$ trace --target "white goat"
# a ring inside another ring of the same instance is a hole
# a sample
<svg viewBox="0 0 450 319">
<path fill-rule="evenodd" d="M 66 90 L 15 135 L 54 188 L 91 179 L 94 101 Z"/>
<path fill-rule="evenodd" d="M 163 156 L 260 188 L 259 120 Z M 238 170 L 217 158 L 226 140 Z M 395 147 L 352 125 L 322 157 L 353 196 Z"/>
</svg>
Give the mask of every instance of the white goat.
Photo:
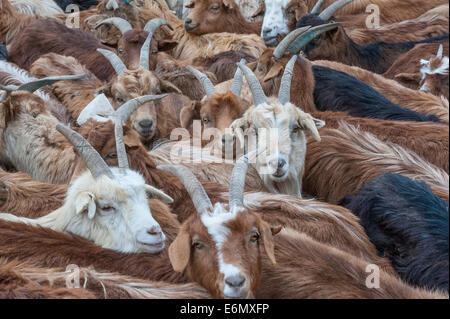
<svg viewBox="0 0 450 319">
<path fill-rule="evenodd" d="M 242 63 L 238 64 L 245 76 L 253 95 L 254 105 L 247 110 L 242 117 L 234 121 L 230 126 L 234 135 L 238 137 L 241 145 L 245 145 L 250 150 L 254 150 L 258 147 L 266 148 L 267 152 L 263 152 L 256 160 L 255 167 L 264 183 L 270 192 L 294 195 L 301 197 L 302 181 L 306 151 L 306 142 L 305 131 L 309 130 L 316 140 L 320 141 L 318 130 L 324 126 L 326 122 L 314 118 L 290 102 L 290 88 L 293 68 L 297 57 L 293 56 L 286 66 L 281 82 L 278 99 L 274 98 L 267 99 L 258 80 L 251 70 Z M 245 138 L 241 132 L 245 133 Z"/>
<path fill-rule="evenodd" d="M 169 203 L 174 201 L 163 192 L 145 183 L 144 178 L 139 174 L 129 169 L 127 157 L 123 140 L 122 123 L 116 122 L 116 134 L 117 154 L 119 161 L 119 167 L 109 168 L 97 152 L 81 135 L 62 125 L 58 124 L 56 129 L 70 141 L 78 153 L 84 160 L 89 170 L 76 179 L 69 187 L 64 205 L 50 214 L 37 219 L 30 219 L 4 213 L 0 214 L 0 219 L 17 222 L 22 222 L 30 225 L 47 227 L 57 231 L 68 232 L 84 237 L 105 248 L 127 253 L 134 252 L 142 252 L 157 253 L 165 248 L 165 236 L 160 226 L 153 218 L 148 203 L 146 192 L 152 194 Z"/>
</svg>

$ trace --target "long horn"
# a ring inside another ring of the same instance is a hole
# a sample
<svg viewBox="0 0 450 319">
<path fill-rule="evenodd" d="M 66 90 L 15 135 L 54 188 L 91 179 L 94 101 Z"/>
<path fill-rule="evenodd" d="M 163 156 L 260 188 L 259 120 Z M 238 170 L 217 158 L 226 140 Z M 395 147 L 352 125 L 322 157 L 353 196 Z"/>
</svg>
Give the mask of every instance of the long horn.
<svg viewBox="0 0 450 319">
<path fill-rule="evenodd" d="M 167 94 L 164 94 L 160 95 L 147 95 L 138 97 L 128 101 L 117 109 L 116 111 L 109 116 L 109 118 L 114 119 L 121 120 L 123 125 L 126 121 L 127 121 L 131 114 L 143 104 L 147 102 L 161 99 L 167 96 Z"/>
<path fill-rule="evenodd" d="M 229 205 L 230 211 L 236 207 L 243 207 L 244 205 L 243 201 L 244 197 L 244 193 L 245 181 L 248 168 L 249 160 L 253 158 L 257 154 L 257 149 L 251 152 L 242 156 L 237 160 L 232 172 L 229 189 Z"/>
<path fill-rule="evenodd" d="M 230 90 L 230 91 L 238 96 L 240 96 L 240 94 L 243 82 L 243 74 L 240 68 L 238 67 L 237 67 L 233 80 Z M 241 59 L 240 63 L 245 64 L 246 64 L 246 60 L 245 59 Z"/>
<path fill-rule="evenodd" d="M 245 76 L 248 84 L 251 90 L 253 97 L 255 107 L 256 106 L 267 102 L 267 99 L 259 81 L 255 75 L 245 64 L 239 63 L 238 62 L 238 67 L 241 69 Z"/>
<path fill-rule="evenodd" d="M 76 80 L 81 79 L 85 77 L 85 74 L 80 74 L 78 75 L 57 76 L 53 76 L 40 79 L 23 84 L 18 87 L 17 90 L 21 90 L 30 92 L 32 93 L 42 87 L 48 85 L 52 84 L 58 81 L 65 80 Z"/>
<path fill-rule="evenodd" d="M 273 53 L 274 57 L 278 59 L 282 57 L 289 46 L 299 35 L 311 28 L 311 26 L 304 26 L 306 27 L 299 28 L 291 32 L 284 38 L 280 42 L 274 50 Z"/>
<path fill-rule="evenodd" d="M 112 51 L 98 48 L 97 51 L 103 55 L 110 63 L 111 65 L 114 69 L 117 75 L 119 75 L 123 73 L 127 68 L 120 58 L 113 52 Z"/>
<path fill-rule="evenodd" d="M 205 90 L 206 94 L 208 97 L 213 94 L 214 94 L 216 90 L 213 84 L 210 80 L 205 74 L 190 66 L 185 67 L 195 76 L 202 85 Z"/>
<path fill-rule="evenodd" d="M 311 28 L 297 37 L 289 46 L 288 51 L 291 53 L 296 54 L 313 39 L 324 33 L 337 28 L 341 25 L 337 22 L 332 22 L 334 23 L 330 23 L 316 26 Z"/>
<path fill-rule="evenodd" d="M 323 4 L 326 0 L 318 0 L 317 2 L 311 11 L 310 14 L 315 14 L 315 15 L 319 13 L 320 12 L 320 8 L 321 8 Z"/>
<path fill-rule="evenodd" d="M 67 127 L 61 124 L 57 124 L 56 129 L 70 142 L 86 164 L 86 165 L 94 178 L 97 178 L 104 175 L 112 179 L 114 177 L 110 169 L 99 154 L 81 135 Z"/>
<path fill-rule="evenodd" d="M 319 14 L 319 18 L 320 18 L 324 21 L 328 21 L 337 11 L 345 6 L 349 3 L 353 1 L 354 0 L 340 0 L 333 3 L 324 10 Z"/>
<path fill-rule="evenodd" d="M 198 213 L 202 214 L 206 212 L 211 211 L 213 208 L 212 204 L 207 194 L 202 185 L 190 170 L 186 167 L 182 165 L 160 165 L 156 167 L 158 169 L 169 172 L 177 176 L 182 182 L 191 198 Z"/>
<path fill-rule="evenodd" d="M 119 29 L 122 35 L 128 31 L 132 30 L 133 28 L 131 24 L 126 20 L 118 17 L 113 17 L 104 20 L 95 25 L 95 29 L 99 28 L 100 26 L 105 24 L 109 24 L 113 25 Z"/>
<path fill-rule="evenodd" d="M 118 165 L 120 169 L 129 169 L 129 165 L 125 146 L 124 140 L 122 123 L 119 121 L 115 121 L 115 129 L 116 149 L 118 161 Z"/>
<path fill-rule="evenodd" d="M 157 28 L 158 28 L 163 25 L 167 25 L 168 24 L 164 19 L 156 18 L 147 22 L 147 23 L 144 28 L 144 31 L 148 32 L 148 34 L 146 39 L 141 49 L 140 56 L 140 64 L 144 69 L 149 70 L 150 67 L 149 64 L 150 46 L 153 35 Z"/>
<path fill-rule="evenodd" d="M 290 102 L 290 92 L 292 77 L 294 66 L 297 59 L 297 55 L 293 55 L 287 64 L 284 71 L 281 81 L 280 86 L 278 97 L 279 102 L 283 105 L 289 102 Z"/>
</svg>

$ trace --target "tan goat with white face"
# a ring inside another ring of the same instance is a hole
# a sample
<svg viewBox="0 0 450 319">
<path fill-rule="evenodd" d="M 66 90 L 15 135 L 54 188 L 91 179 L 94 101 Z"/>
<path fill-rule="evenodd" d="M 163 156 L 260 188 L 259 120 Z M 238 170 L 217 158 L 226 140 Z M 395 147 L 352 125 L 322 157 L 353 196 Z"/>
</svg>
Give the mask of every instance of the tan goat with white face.
<svg viewBox="0 0 450 319">
<path fill-rule="evenodd" d="M 127 253 L 134 252 L 158 253 L 165 248 L 165 236 L 160 226 L 152 216 L 147 199 L 147 193 L 154 195 L 169 203 L 173 200 L 161 191 L 145 183 L 144 179 L 140 174 L 129 169 L 127 156 L 123 140 L 122 121 L 119 117 L 116 122 L 116 139 L 119 167 L 110 168 L 92 146 L 79 134 L 60 124 L 55 128 L 67 138 L 84 160 L 88 170 L 74 181 L 68 189 L 66 198 L 63 206 L 51 213 L 37 219 L 30 219 L 4 213 L 0 213 L 0 219 L 33 225 L 47 227 L 57 231 L 68 232 L 84 237 L 105 248 Z"/>
<path fill-rule="evenodd" d="M 247 110 L 242 117 L 234 121 L 230 126 L 236 136 L 240 137 L 241 145 L 245 144 L 247 149 L 252 150 L 260 147 L 264 147 L 268 150 L 257 157 L 255 166 L 266 186 L 270 192 L 294 195 L 301 197 L 302 181 L 306 151 L 306 131 L 310 132 L 316 140 L 320 141 L 319 129 L 324 126 L 325 122 L 314 118 L 290 102 L 290 89 L 293 67 L 297 57 L 293 56 L 287 65 L 281 81 L 279 94 L 278 98 L 267 98 L 258 80 L 251 70 L 243 64 L 238 64 L 246 78 L 253 95 L 254 105 Z"/>
</svg>

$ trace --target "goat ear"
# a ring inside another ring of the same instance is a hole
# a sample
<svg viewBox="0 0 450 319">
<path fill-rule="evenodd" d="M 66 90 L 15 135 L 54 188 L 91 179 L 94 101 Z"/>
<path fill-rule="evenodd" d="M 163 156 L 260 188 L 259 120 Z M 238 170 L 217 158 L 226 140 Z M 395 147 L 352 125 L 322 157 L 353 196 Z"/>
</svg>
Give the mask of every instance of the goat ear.
<svg viewBox="0 0 450 319">
<path fill-rule="evenodd" d="M 259 229 L 262 237 L 265 250 L 269 258 L 273 264 L 276 264 L 276 262 L 274 250 L 274 245 L 273 236 L 278 233 L 281 229 L 281 227 L 278 231 L 279 226 L 273 227 L 272 228 L 269 224 L 262 220 L 260 220 L 259 223 Z"/>
<path fill-rule="evenodd" d="M 160 80 L 160 85 L 162 94 L 163 93 L 175 93 L 182 94 L 182 91 L 176 86 L 168 81 L 164 80 Z"/>
<path fill-rule="evenodd" d="M 187 129 L 191 124 L 194 119 L 200 119 L 200 115 L 199 111 L 201 106 L 201 102 L 195 101 L 189 106 L 187 106 L 183 107 L 180 113 L 180 119 L 181 127 Z"/>
<path fill-rule="evenodd" d="M 394 79 L 397 81 L 407 83 L 419 83 L 421 79 L 421 77 L 420 73 L 401 73 L 396 75 L 395 75 Z"/>
<path fill-rule="evenodd" d="M 111 89 L 111 85 L 109 84 L 105 84 L 105 85 L 97 89 L 95 93 L 97 95 L 103 94 L 107 97 L 112 97 Z"/>
<path fill-rule="evenodd" d="M 169 248 L 168 253 L 169 251 L 169 258 L 173 268 L 177 272 L 183 272 L 188 264 L 190 257 L 191 250 L 190 235 L 185 229 L 181 228 L 176 238 L 172 243 Z"/>
<path fill-rule="evenodd" d="M 301 19 L 300 18 L 304 15 L 304 11 L 302 9 L 301 11 L 301 7 L 300 9 L 299 7 L 295 9 L 295 17 L 297 21 Z"/>
<path fill-rule="evenodd" d="M 158 41 L 158 51 L 162 52 L 163 51 L 167 51 L 171 50 L 177 46 L 178 44 L 178 42 L 174 40 L 170 39 L 166 39 Z"/>
<path fill-rule="evenodd" d="M 236 6 L 236 2 L 235 4 L 234 0 L 222 0 L 224 5 L 225 5 L 225 7 L 232 9 Z"/>
<path fill-rule="evenodd" d="M 276 77 L 281 75 L 284 69 L 284 68 L 281 64 L 277 63 L 269 70 L 269 71 L 266 75 L 263 80 L 263 82 L 266 82 Z"/>
<path fill-rule="evenodd" d="M 76 210 L 76 214 L 79 214 L 87 210 L 89 219 L 92 219 L 95 215 L 96 210 L 95 197 L 92 193 L 85 192 L 81 194 L 80 194 L 77 199 L 75 208 Z"/>
<path fill-rule="evenodd" d="M 259 16 L 260 15 L 264 15 L 265 7 L 265 2 L 262 2 L 256 10 L 252 15 L 251 18 L 255 18 Z"/>
<path fill-rule="evenodd" d="M 191 2 L 184 6 L 187 8 L 193 8 L 195 5 L 195 1 L 191 1 Z"/>
</svg>

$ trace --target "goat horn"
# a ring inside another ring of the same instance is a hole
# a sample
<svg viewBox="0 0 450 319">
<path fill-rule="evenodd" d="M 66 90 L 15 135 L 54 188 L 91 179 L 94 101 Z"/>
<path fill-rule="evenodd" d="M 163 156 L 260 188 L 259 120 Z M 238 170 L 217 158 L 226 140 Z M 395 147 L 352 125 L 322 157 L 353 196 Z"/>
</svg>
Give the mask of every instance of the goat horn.
<svg viewBox="0 0 450 319">
<path fill-rule="evenodd" d="M 121 75 L 127 68 L 120 58 L 113 52 L 112 51 L 98 48 L 97 51 L 103 55 L 110 63 L 111 65 L 114 69 L 117 75 Z"/>
<path fill-rule="evenodd" d="M 251 152 L 242 156 L 237 160 L 232 172 L 229 189 L 229 205 L 230 211 L 236 207 L 243 207 L 244 205 L 243 201 L 244 197 L 244 193 L 245 181 L 248 168 L 249 160 L 253 158 L 256 154 L 257 150 Z"/>
<path fill-rule="evenodd" d="M 107 4 L 106 5 L 106 9 L 110 10 L 114 10 L 114 11 L 120 8 L 119 7 L 119 6 L 116 0 L 109 0 Z"/>
<path fill-rule="evenodd" d="M 203 73 L 199 71 L 191 66 L 189 66 L 185 67 L 195 76 L 202 85 L 205 90 L 207 96 L 209 97 L 210 95 L 214 94 L 216 90 L 213 84 L 209 78 Z"/>
<path fill-rule="evenodd" d="M 177 4 L 176 17 L 177 15 L 178 19 L 182 19 L 183 13 L 183 7 L 184 1 L 182 0 L 177 0 Z"/>
<path fill-rule="evenodd" d="M 56 130 L 62 134 L 73 146 L 77 152 L 81 156 L 92 175 L 95 179 L 101 176 L 105 175 L 111 179 L 114 177 L 109 167 L 104 161 L 100 155 L 80 134 L 61 124 L 56 124 Z"/>
<path fill-rule="evenodd" d="M 138 97 L 128 101 L 117 109 L 116 111 L 109 116 L 112 119 L 117 119 L 121 121 L 122 121 L 122 123 L 126 122 L 132 113 L 143 104 L 147 102 L 161 99 L 167 96 L 167 94 L 163 94 L 161 95 L 147 95 Z"/>
<path fill-rule="evenodd" d="M 288 51 L 291 53 L 296 54 L 305 46 L 312 40 L 323 33 L 338 28 L 341 24 L 337 22 L 332 22 L 334 23 L 329 23 L 321 25 L 316 26 L 311 28 L 305 32 L 299 35 L 289 46 Z"/>
<path fill-rule="evenodd" d="M 321 8 L 323 4 L 326 0 L 318 0 L 317 2 L 311 11 L 310 14 L 314 14 L 316 15 L 320 12 L 320 8 Z"/>
<path fill-rule="evenodd" d="M 279 102 L 283 105 L 289 102 L 290 102 L 290 92 L 292 77 L 294 66 L 297 59 L 297 55 L 293 55 L 289 61 L 286 65 L 281 81 L 280 86 L 278 97 Z"/>
<path fill-rule="evenodd" d="M 256 106 L 267 102 L 267 99 L 259 81 L 253 72 L 246 65 L 242 63 L 238 63 L 238 67 L 241 69 L 245 76 L 247 80 L 247 82 L 251 90 L 253 97 L 255 107 Z"/>
<path fill-rule="evenodd" d="M 337 11 L 345 6 L 349 3 L 353 1 L 354 0 L 340 0 L 333 3 L 324 10 L 319 14 L 319 18 L 320 18 L 324 21 L 328 21 Z"/>
<path fill-rule="evenodd" d="M 132 30 L 133 28 L 131 24 L 126 20 L 118 17 L 113 17 L 104 20 L 98 23 L 94 28 L 96 29 L 100 27 L 101 25 L 105 24 L 109 24 L 113 25 L 119 29 L 122 35 L 128 31 Z"/>
<path fill-rule="evenodd" d="M 207 194 L 202 185 L 191 171 L 186 167 L 182 165 L 158 165 L 157 169 L 170 172 L 178 177 L 181 181 L 185 187 L 192 200 L 195 207 L 198 213 L 202 214 L 209 211 L 213 209 L 212 204 Z"/>
<path fill-rule="evenodd" d="M 62 80 L 74 80 L 81 79 L 85 77 L 85 74 L 80 74 L 78 75 L 56 76 L 48 77 L 29 82 L 21 85 L 17 88 L 18 91 L 23 90 L 23 91 L 27 91 L 32 93 L 42 87 L 46 85 L 49 85 Z"/>
<path fill-rule="evenodd" d="M 438 58 L 442 58 L 443 56 L 443 46 L 441 43 L 438 49 L 438 51 L 436 57 Z"/>
<path fill-rule="evenodd" d="M 291 32 L 284 38 L 280 42 L 274 50 L 273 52 L 273 56 L 278 59 L 282 57 L 289 46 L 299 35 L 311 28 L 311 26 L 304 26 L 306 27 L 299 28 Z"/>
<path fill-rule="evenodd" d="M 238 67 L 237 67 L 233 80 L 230 90 L 230 91 L 238 96 L 240 96 L 240 92 L 242 87 L 243 81 L 243 74 L 240 68 Z M 246 64 L 246 60 L 245 59 L 241 59 L 240 63 L 245 64 Z"/>
<path fill-rule="evenodd" d="M 118 161 L 118 165 L 120 169 L 129 169 L 129 165 L 125 146 L 123 133 L 123 129 L 121 121 L 115 121 L 115 129 L 116 149 Z"/>
<path fill-rule="evenodd" d="M 149 70 L 150 68 L 149 62 L 150 50 L 150 46 L 153 35 L 157 28 L 158 28 L 163 25 L 167 25 L 168 24 L 164 19 L 156 18 L 147 22 L 147 23 L 144 28 L 144 31 L 148 32 L 147 38 L 146 39 L 141 49 L 140 56 L 140 64 L 144 69 Z"/>
</svg>

